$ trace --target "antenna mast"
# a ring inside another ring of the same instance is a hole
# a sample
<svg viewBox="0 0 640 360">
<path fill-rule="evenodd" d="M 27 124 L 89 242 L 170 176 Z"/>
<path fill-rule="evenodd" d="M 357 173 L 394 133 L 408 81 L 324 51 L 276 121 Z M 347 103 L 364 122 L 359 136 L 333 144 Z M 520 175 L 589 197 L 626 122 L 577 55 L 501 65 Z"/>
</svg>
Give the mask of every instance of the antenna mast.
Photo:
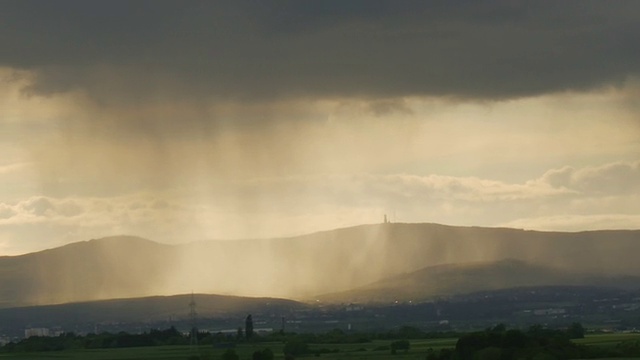
<svg viewBox="0 0 640 360">
<path fill-rule="evenodd" d="M 195 297 L 192 291 L 191 297 L 191 301 L 189 304 L 190 311 L 189 314 L 191 324 L 190 341 L 190 345 L 198 345 L 198 341 L 197 337 L 198 333 L 197 326 L 197 317 Z"/>
</svg>

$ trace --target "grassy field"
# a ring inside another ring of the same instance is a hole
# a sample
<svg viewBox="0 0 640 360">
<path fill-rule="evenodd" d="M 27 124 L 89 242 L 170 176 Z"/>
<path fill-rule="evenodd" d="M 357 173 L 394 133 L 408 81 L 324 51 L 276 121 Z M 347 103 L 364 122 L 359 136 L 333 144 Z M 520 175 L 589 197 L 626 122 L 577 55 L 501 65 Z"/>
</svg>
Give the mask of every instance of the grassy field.
<svg viewBox="0 0 640 360">
<path fill-rule="evenodd" d="M 72 350 L 55 352 L 19 353 L 13 353 L 5 355 L 0 355 L 1 360 L 3 356 L 9 359 L 26 359 L 31 360 L 60 359 L 79 360 L 83 359 L 92 360 L 113 360 L 117 359 L 121 360 L 130 359 L 146 359 L 169 360 L 179 359 L 183 360 L 194 354 L 198 354 L 197 350 L 191 348 L 187 346 L 164 346 L 162 347 L 148 347 L 132 348 L 110 349 L 82 350 Z"/>
<path fill-rule="evenodd" d="M 588 335 L 583 339 L 578 339 L 574 340 L 575 343 L 589 346 L 593 345 L 600 346 L 614 346 L 624 341 L 635 340 L 640 340 L 640 333 L 615 333 L 613 334 L 600 334 Z"/>
<path fill-rule="evenodd" d="M 188 346 L 159 346 L 157 347 L 147 347 L 114 349 L 76 350 L 53 352 L 23 353 L 0 354 L 0 359 L 45 360 L 135 360 L 141 359 L 162 360 L 185 360 L 194 355 L 199 355 L 203 359 L 218 360 L 225 349 L 216 349 L 210 346 L 202 346 L 195 348 Z M 332 360 L 347 359 L 351 360 L 366 359 L 391 359 L 390 349 L 380 350 L 381 348 L 388 347 L 391 341 L 374 341 L 370 343 L 358 344 L 310 344 L 310 348 L 317 349 L 339 350 L 339 352 L 322 354 L 321 359 Z M 437 339 L 433 340 L 411 340 L 411 349 L 405 354 L 400 352 L 402 360 L 424 359 L 427 350 L 431 348 L 437 351 L 443 348 L 454 348 L 457 339 Z M 282 343 L 259 343 L 257 344 L 240 344 L 235 349 L 241 360 L 250 360 L 254 351 L 269 348 L 273 351 L 276 359 L 284 359 Z M 310 359 L 315 357 L 311 354 Z"/>
<path fill-rule="evenodd" d="M 217 360 L 225 350 L 206 346 L 195 347 L 185 346 L 160 346 L 154 347 L 84 350 L 74 350 L 55 352 L 21 353 L 0 354 L 0 359 L 45 360 L 135 360 L 141 359 L 160 360 L 185 360 L 192 356 L 197 355 L 202 359 Z M 310 344 L 310 349 L 340 350 L 337 352 L 321 354 L 321 359 L 329 360 L 400 359 L 404 360 L 423 359 L 430 348 L 436 351 L 445 348 L 454 348 L 457 338 L 447 339 L 411 340 L 411 349 L 405 354 L 401 352 L 396 356 L 392 356 L 388 347 L 391 341 L 378 340 L 369 343 L 357 344 Z M 614 346 L 623 341 L 636 340 L 640 341 L 640 334 L 599 334 L 597 335 L 590 335 L 583 339 L 575 340 L 576 343 L 591 346 Z M 273 352 L 276 359 L 284 359 L 282 343 L 259 343 L 257 344 L 240 344 L 235 349 L 241 360 L 250 360 L 254 351 L 270 348 Z M 312 355 L 306 358 L 316 358 Z"/>
</svg>

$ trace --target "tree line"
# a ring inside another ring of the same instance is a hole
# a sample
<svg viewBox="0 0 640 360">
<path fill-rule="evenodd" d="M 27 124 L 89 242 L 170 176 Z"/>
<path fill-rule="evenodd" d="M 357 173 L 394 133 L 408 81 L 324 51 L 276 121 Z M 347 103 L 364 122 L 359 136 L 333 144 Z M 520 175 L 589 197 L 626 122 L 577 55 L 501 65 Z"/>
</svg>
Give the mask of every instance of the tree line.
<svg viewBox="0 0 640 360">
<path fill-rule="evenodd" d="M 425 360 L 544 359 L 586 359 L 640 356 L 640 341 L 626 341 L 611 347 L 586 346 L 577 344 L 571 340 L 584 337 L 585 331 L 581 324 L 575 323 L 565 329 L 549 329 L 536 324 L 525 330 L 519 329 L 508 329 L 502 324 L 480 331 L 468 333 L 438 332 L 425 332 L 415 327 L 405 326 L 392 331 L 361 333 L 344 331 L 337 329 L 323 333 L 287 333 L 278 331 L 267 334 L 258 334 L 253 331 L 252 326 L 247 326 L 246 330 L 237 334 L 198 332 L 198 343 L 202 346 L 208 345 L 224 350 L 221 356 L 223 360 L 239 360 L 234 348 L 239 344 L 248 342 L 255 343 L 279 342 L 283 344 L 283 353 L 286 359 L 340 352 L 340 349 L 331 348 L 330 344 L 349 344 L 366 343 L 376 340 L 389 340 L 388 344 L 371 351 L 387 351 L 391 354 L 406 353 L 411 349 L 411 341 L 438 338 L 458 338 L 455 347 L 436 351 L 429 349 L 425 355 Z M 125 332 L 92 334 L 84 336 L 68 333 L 55 337 L 32 337 L 7 344 L 0 351 L 6 353 L 52 351 L 75 349 L 96 349 L 175 345 L 189 345 L 190 341 L 189 335 L 181 333 L 174 327 L 163 330 L 152 330 L 139 334 L 130 334 Z M 272 360 L 274 356 L 272 350 L 266 347 L 253 353 L 252 360 Z"/>
</svg>

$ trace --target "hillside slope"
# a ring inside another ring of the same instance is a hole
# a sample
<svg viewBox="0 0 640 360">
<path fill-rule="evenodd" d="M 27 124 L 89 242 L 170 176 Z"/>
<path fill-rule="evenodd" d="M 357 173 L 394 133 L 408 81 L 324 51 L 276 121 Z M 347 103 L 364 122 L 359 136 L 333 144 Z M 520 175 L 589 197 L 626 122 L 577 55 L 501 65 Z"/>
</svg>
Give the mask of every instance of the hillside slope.
<svg viewBox="0 0 640 360">
<path fill-rule="evenodd" d="M 618 275 L 640 275 L 640 262 L 636 261 L 636 255 L 640 250 L 640 231 L 597 231 L 574 233 L 523 231 L 503 228 L 456 227 L 434 224 L 379 224 L 359 226 L 290 238 L 250 241 L 208 242 L 185 246 L 183 269 L 192 273 L 200 273 L 202 277 L 190 279 L 179 292 L 187 292 L 194 288 L 209 292 L 218 292 L 251 295 L 270 295 L 282 297 L 308 298 L 318 294 L 352 289 L 399 274 L 415 271 L 428 266 L 448 264 L 496 261 L 506 259 L 520 260 L 533 264 L 571 271 Z M 206 288 L 214 284 L 218 287 Z"/>
<path fill-rule="evenodd" d="M 291 300 L 268 298 L 252 298 L 204 294 L 184 295 L 146 297 L 140 298 L 107 300 L 53 305 L 0 309 L 0 331 L 11 329 L 23 329 L 27 327 L 39 327 L 72 329 L 80 327 L 92 329 L 97 325 L 166 323 L 166 327 L 179 323 L 189 322 L 189 305 L 193 298 L 197 306 L 197 316 L 201 319 L 237 317 L 244 318 L 248 313 L 260 314 L 264 317 L 274 316 L 278 319 L 294 310 L 304 308 L 305 305 Z"/>
<path fill-rule="evenodd" d="M 0 257 L 0 307 L 4 307 L 60 303 L 124 297 L 132 297 L 149 295 L 161 290 L 160 285 L 177 262 L 173 247 L 135 237 L 121 236 L 70 244 L 62 247 L 14 257 Z"/>
<path fill-rule="evenodd" d="M 0 257 L 0 307 L 48 304 L 103 299 L 177 294 L 194 292 L 307 299 L 316 295 L 350 290 L 388 278 L 436 265 L 495 261 L 512 259 L 565 271 L 614 275 L 640 275 L 640 263 L 636 258 L 640 250 L 640 231 L 596 231 L 575 233 L 541 232 L 499 228 L 459 227 L 432 224 L 379 224 L 359 226 L 288 238 L 260 240 L 212 241 L 170 246 L 134 237 L 114 237 L 68 245 L 60 248 L 14 257 Z"/>
<path fill-rule="evenodd" d="M 571 272 L 538 265 L 530 264 L 522 261 L 508 259 L 494 262 L 486 262 L 466 264 L 452 264 L 427 267 L 414 272 L 398 275 L 361 287 L 352 290 L 319 296 L 318 298 L 326 302 L 359 303 L 423 302 L 437 298 L 478 292 L 530 287 L 563 286 L 575 286 L 640 290 L 640 276 L 606 275 Z"/>
</svg>

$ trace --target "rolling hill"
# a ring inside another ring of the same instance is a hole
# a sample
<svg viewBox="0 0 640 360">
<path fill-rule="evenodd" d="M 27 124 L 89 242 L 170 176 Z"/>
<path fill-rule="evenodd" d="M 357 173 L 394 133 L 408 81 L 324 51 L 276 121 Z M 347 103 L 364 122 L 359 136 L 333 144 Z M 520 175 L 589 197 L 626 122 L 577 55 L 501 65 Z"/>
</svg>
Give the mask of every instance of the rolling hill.
<svg viewBox="0 0 640 360">
<path fill-rule="evenodd" d="M 188 305 L 191 301 L 191 295 L 175 295 L 96 301 L 40 306 L 0 309 L 0 324 L 32 324 L 36 326 L 45 327 L 63 326 L 69 328 L 81 323 L 93 324 L 106 323 L 141 323 L 165 321 L 172 319 L 176 321 L 189 321 L 189 310 Z M 284 299 L 239 297 L 203 294 L 194 294 L 193 298 L 197 305 L 198 316 L 209 318 L 232 316 L 244 316 L 248 313 L 263 313 L 267 311 L 283 314 L 293 309 L 305 307 L 301 303 Z"/>
<path fill-rule="evenodd" d="M 342 292 L 437 265 L 489 262 L 511 259 L 537 266 L 575 273 L 591 273 L 603 275 L 640 275 L 640 263 L 636 259 L 640 249 L 640 231 L 596 231 L 573 233 L 528 231 L 502 228 L 457 227 L 434 224 L 403 224 L 395 223 L 357 226 L 295 237 L 259 240 L 209 241 L 179 245 L 165 245 L 134 237 L 114 237 L 88 241 L 25 255 L 0 258 L 0 307 L 52 304 L 104 299 L 180 294 L 195 292 L 248 296 L 265 296 L 300 299 L 309 299 L 319 294 Z"/>
<path fill-rule="evenodd" d="M 404 302 L 422 302 L 438 298 L 479 292 L 531 287 L 570 286 L 636 290 L 640 289 L 640 276 L 605 275 L 571 272 L 538 265 L 531 264 L 518 260 L 507 259 L 494 262 L 486 262 L 466 264 L 455 264 L 432 266 L 413 272 L 399 275 L 348 291 L 324 295 L 318 298 L 324 301 L 346 303 L 352 302 L 359 303 L 391 303 L 395 301 Z"/>
<path fill-rule="evenodd" d="M 162 282 L 175 262 L 175 253 L 172 247 L 136 237 L 120 236 L 70 244 L 62 247 L 14 257 L 0 257 L 0 307 L 64 303 L 68 302 L 151 295 L 158 290 L 156 285 Z"/>
</svg>

